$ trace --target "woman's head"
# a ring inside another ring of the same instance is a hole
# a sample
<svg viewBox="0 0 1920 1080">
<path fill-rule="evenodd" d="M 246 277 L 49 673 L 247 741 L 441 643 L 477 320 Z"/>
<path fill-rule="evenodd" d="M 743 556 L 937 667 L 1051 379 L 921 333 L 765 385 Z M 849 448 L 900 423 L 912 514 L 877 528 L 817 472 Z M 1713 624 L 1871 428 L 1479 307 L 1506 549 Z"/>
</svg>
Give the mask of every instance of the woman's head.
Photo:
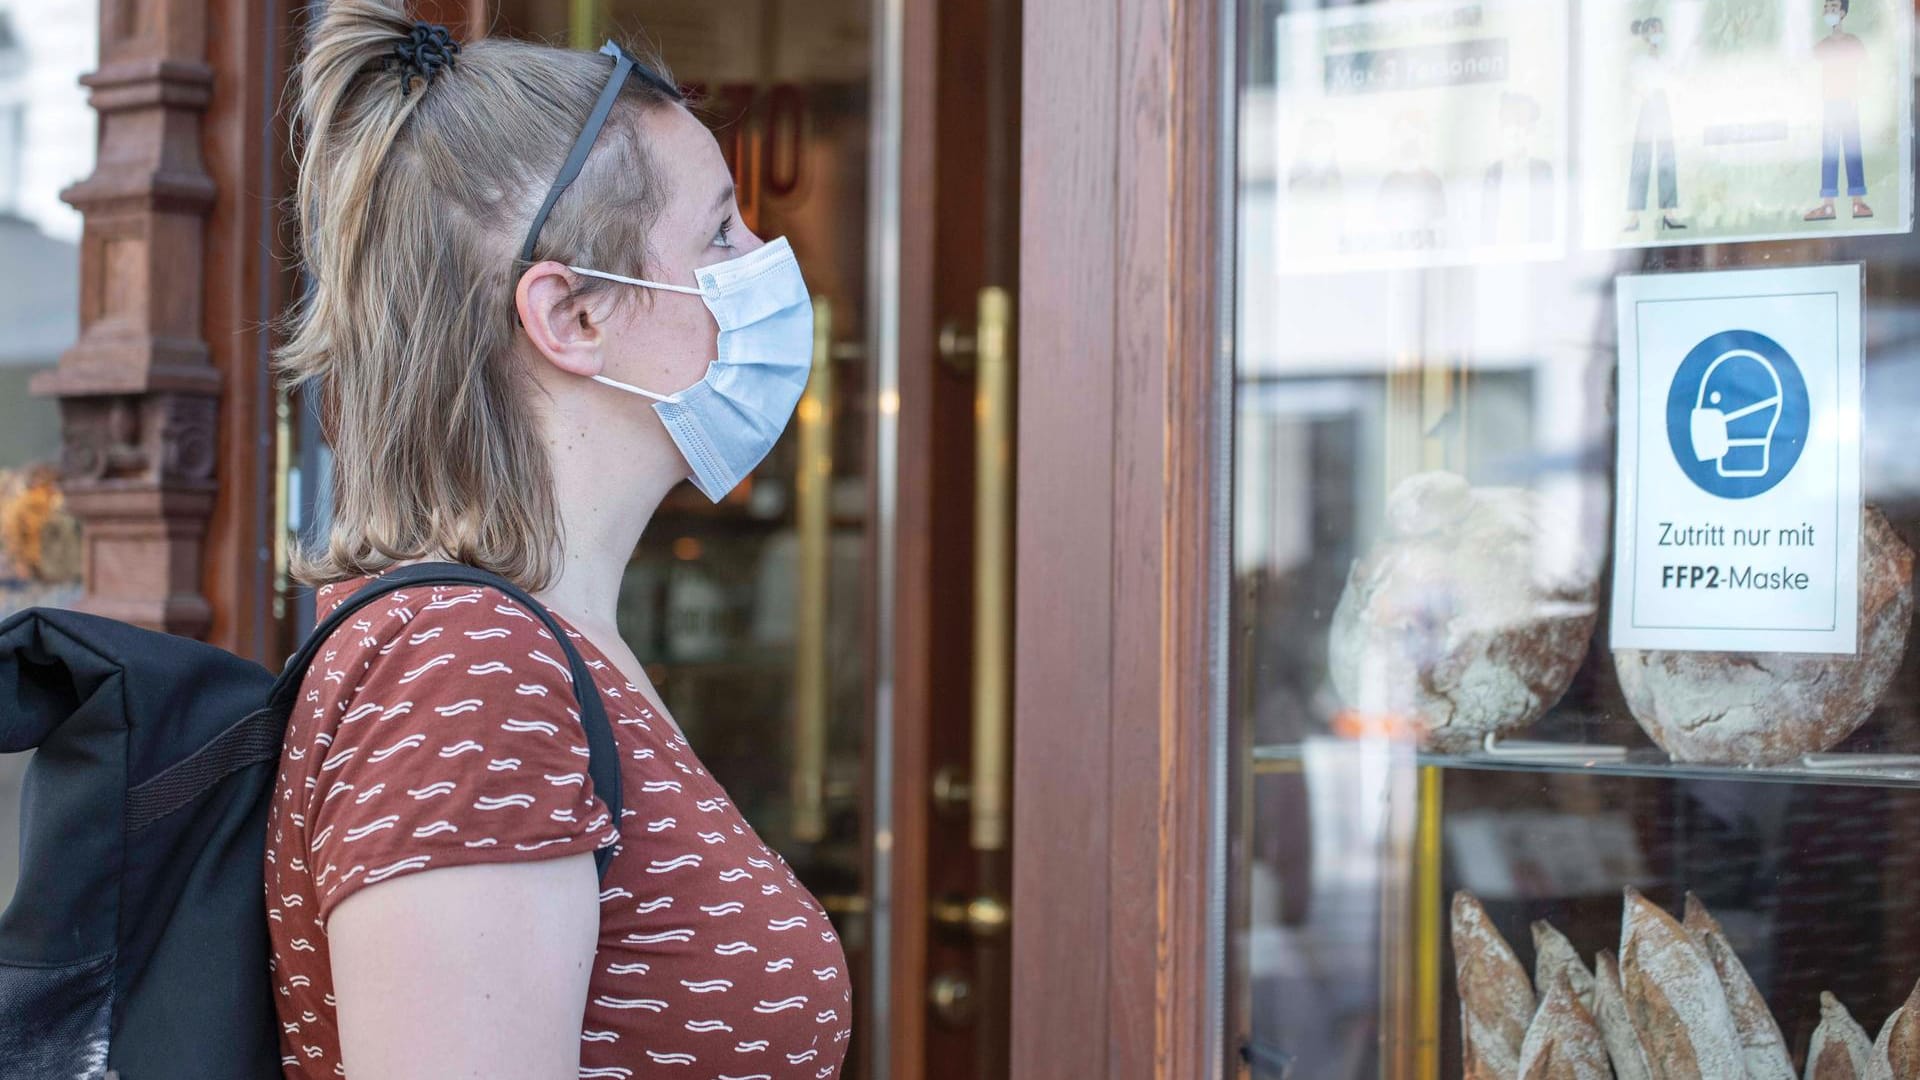
<svg viewBox="0 0 1920 1080">
<path fill-rule="evenodd" d="M 567 263 L 664 281 L 690 281 L 692 268 L 733 256 L 758 241 L 737 224 L 726 168 L 710 135 L 669 91 L 671 80 L 627 79 L 582 171 L 551 209 L 528 262 L 517 258 L 528 227 L 608 79 L 609 61 L 598 55 L 503 39 L 468 42 L 449 67 L 422 81 L 395 49 L 417 39 L 399 0 L 331 0 L 315 23 L 296 77 L 300 135 L 296 198 L 309 291 L 296 309 L 278 363 L 288 381 L 313 380 L 334 454 L 333 528 L 324 548 L 302 554 L 295 570 L 306 581 L 332 580 L 443 552 L 539 589 L 557 574 L 561 532 L 549 451 L 555 427 L 619 426 L 629 457 L 671 459 L 674 449 L 650 413 L 578 376 L 599 371 L 671 393 L 697 381 L 714 351 L 714 322 L 697 297 L 647 293 L 566 271 Z"/>
</svg>

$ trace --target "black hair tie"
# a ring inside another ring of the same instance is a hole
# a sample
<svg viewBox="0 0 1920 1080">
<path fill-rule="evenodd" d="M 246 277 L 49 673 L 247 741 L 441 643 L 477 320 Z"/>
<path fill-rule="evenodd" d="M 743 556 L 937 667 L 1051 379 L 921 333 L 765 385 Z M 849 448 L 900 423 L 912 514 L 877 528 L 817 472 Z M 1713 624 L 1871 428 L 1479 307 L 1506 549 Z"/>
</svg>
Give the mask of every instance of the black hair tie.
<svg viewBox="0 0 1920 1080">
<path fill-rule="evenodd" d="M 409 94 L 414 78 L 420 78 L 429 83 L 444 69 L 453 66 L 455 56 L 461 49 L 459 42 L 455 41 L 445 26 L 416 21 L 407 37 L 396 42 L 392 54 L 383 59 L 383 70 L 402 69 L 402 96 Z"/>
</svg>

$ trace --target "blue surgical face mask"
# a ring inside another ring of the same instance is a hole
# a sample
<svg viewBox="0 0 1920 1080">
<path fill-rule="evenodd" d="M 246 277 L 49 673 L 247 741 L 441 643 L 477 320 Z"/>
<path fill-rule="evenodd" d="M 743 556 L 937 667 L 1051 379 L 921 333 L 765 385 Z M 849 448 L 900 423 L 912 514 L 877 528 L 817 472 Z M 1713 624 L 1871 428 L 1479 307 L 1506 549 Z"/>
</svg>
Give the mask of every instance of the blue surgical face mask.
<svg viewBox="0 0 1920 1080">
<path fill-rule="evenodd" d="M 690 467 L 693 483 L 711 500 L 717 503 L 765 458 L 778 439 L 802 395 L 812 365 L 813 314 L 808 292 L 787 240 L 782 236 L 743 256 L 696 270 L 697 287 L 647 281 L 570 265 L 572 272 L 643 287 L 701 296 L 718 324 L 718 355 L 698 384 L 676 393 L 659 394 L 596 374 L 594 381 L 655 400 L 655 410 Z"/>
</svg>

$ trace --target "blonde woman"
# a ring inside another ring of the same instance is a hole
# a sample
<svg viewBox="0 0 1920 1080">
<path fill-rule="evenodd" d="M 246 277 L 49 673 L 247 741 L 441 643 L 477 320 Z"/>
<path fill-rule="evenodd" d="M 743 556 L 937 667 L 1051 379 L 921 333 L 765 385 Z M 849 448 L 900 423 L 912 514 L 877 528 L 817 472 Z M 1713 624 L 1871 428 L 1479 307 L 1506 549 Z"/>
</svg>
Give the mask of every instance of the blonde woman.
<svg viewBox="0 0 1920 1080">
<path fill-rule="evenodd" d="M 762 242 L 740 222 L 722 154 L 663 70 L 610 44 L 597 55 L 493 38 L 462 45 L 386 0 L 330 0 L 313 27 L 297 81 L 300 228 L 311 285 L 280 358 L 283 375 L 320 393 L 336 466 L 331 534 L 299 564 L 324 616 L 372 578 L 404 564 L 449 560 L 495 572 L 539 599 L 590 669 L 615 737 L 624 810 L 616 822 L 587 775 L 590 753 L 564 651 L 529 609 L 489 586 L 409 587 L 379 598 L 331 635 L 308 671 L 288 729 L 268 832 L 266 891 L 285 1074 L 290 1077 L 421 1078 L 831 1077 L 838 1072 L 849 1038 L 850 996 L 841 945 L 813 897 L 760 841 L 700 763 L 614 626 L 621 572 L 658 502 L 684 478 L 717 501 L 761 460 L 786 423 L 805 381 L 812 330 L 807 292 L 785 241 Z M 604 881 L 596 878 L 596 850 L 611 848 Z"/>
</svg>

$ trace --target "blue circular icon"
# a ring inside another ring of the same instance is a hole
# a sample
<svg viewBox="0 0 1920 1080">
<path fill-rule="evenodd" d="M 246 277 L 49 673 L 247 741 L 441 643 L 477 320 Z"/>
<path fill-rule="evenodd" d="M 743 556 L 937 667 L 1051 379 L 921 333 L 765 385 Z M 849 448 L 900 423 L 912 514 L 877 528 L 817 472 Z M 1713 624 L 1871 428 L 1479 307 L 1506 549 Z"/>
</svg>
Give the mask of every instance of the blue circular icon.
<svg viewBox="0 0 1920 1080">
<path fill-rule="evenodd" d="M 1670 446 L 1684 474 L 1703 491 L 1726 499 L 1747 499 L 1772 489 L 1792 470 L 1804 448 L 1810 425 L 1810 407 L 1804 379 L 1788 352 L 1768 336 L 1745 330 L 1727 330 L 1706 338 L 1689 352 L 1674 375 L 1667 402 L 1667 430 Z"/>
</svg>

